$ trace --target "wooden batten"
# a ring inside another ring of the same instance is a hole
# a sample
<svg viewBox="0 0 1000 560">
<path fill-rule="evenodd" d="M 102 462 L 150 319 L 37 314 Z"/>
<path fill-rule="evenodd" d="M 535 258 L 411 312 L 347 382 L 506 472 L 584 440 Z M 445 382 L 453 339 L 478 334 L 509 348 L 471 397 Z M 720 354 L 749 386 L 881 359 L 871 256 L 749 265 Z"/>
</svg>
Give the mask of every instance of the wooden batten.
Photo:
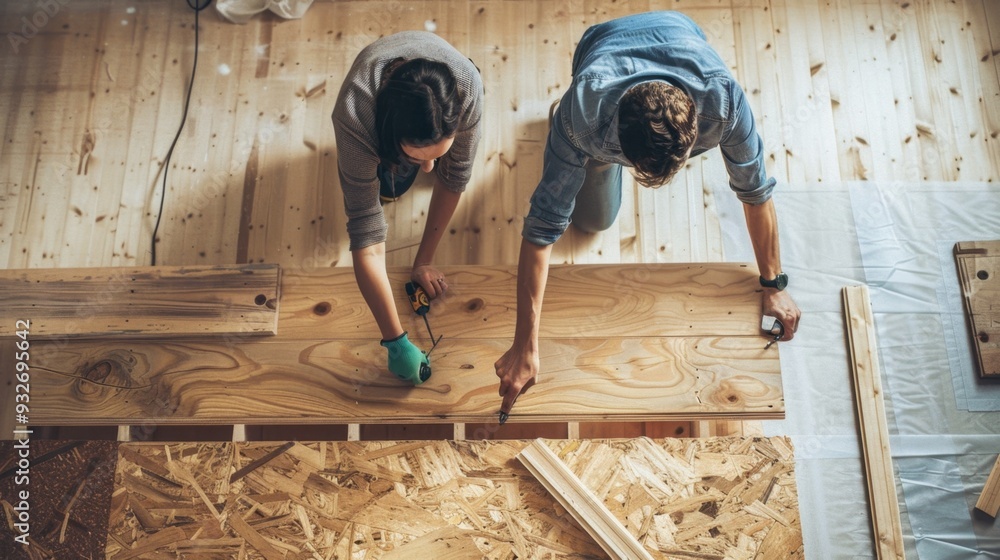
<svg viewBox="0 0 1000 560">
<path fill-rule="evenodd" d="M 873 314 L 871 309 L 867 286 L 847 286 L 842 290 L 845 321 L 863 452 L 877 559 L 903 559 L 905 555 L 903 545 L 901 522 L 890 448 Z"/>
<path fill-rule="evenodd" d="M 981 377 L 1000 378 L 1000 240 L 994 241 L 960 242 L 955 245 L 954 253 L 964 307 L 978 370 Z"/>
<path fill-rule="evenodd" d="M 1000 455 L 993 466 L 983 490 L 978 499 L 975 508 L 993 517 L 996 517 L 1000 508 Z"/>
<path fill-rule="evenodd" d="M 234 265 L 230 266 L 0 270 L 0 337 L 12 337 L 23 331 L 33 340 L 112 339 L 116 337 L 139 338 L 182 338 L 235 335 L 242 336 L 273 335 L 277 332 L 280 268 L 276 265 Z"/>
</svg>

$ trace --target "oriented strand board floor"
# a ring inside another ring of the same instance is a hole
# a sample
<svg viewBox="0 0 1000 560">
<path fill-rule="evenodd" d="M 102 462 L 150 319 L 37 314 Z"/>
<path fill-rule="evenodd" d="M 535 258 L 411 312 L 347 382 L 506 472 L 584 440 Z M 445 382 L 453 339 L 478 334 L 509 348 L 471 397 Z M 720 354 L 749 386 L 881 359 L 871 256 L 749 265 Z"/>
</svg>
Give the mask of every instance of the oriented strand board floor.
<svg viewBox="0 0 1000 560">
<path fill-rule="evenodd" d="M 156 551 L 182 553 L 188 558 L 282 557 L 327 558 L 576 558 L 604 556 L 599 548 L 514 457 L 527 441 L 500 442 L 362 442 L 271 444 L 122 444 L 110 521 L 107 555 L 113 558 L 153 557 Z M 548 445 L 644 546 L 658 557 L 737 558 L 800 558 L 802 545 L 792 451 L 787 437 L 663 440 L 549 441 Z"/>
</svg>

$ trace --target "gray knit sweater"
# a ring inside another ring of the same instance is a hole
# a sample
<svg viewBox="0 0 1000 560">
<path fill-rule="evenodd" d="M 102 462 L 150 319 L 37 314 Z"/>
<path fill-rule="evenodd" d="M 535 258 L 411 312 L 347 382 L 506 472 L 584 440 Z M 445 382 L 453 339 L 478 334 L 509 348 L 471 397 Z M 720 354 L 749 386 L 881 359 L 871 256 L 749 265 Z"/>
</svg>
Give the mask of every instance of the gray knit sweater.
<svg viewBox="0 0 1000 560">
<path fill-rule="evenodd" d="M 446 63 L 454 75 L 462 101 L 461 115 L 455 141 L 451 148 L 437 163 L 435 170 L 440 181 L 449 190 L 463 192 L 470 178 L 481 132 L 483 84 L 479 72 L 473 63 L 444 40 L 432 33 L 421 31 L 405 31 L 376 40 L 360 52 L 344 80 L 332 115 L 337 147 L 339 177 L 344 196 L 351 251 L 386 241 L 387 225 L 380 203 L 377 170 L 379 161 L 377 136 L 375 130 L 375 99 L 384 66 L 396 58 L 423 58 Z"/>
</svg>

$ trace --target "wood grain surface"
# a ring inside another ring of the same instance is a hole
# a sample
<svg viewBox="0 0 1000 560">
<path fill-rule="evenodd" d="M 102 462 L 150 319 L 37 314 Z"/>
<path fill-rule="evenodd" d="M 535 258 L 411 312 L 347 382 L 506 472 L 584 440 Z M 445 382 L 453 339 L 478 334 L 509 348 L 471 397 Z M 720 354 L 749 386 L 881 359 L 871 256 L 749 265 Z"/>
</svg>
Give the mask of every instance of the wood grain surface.
<svg viewBox="0 0 1000 560">
<path fill-rule="evenodd" d="M 954 251 L 964 307 L 978 370 L 981 377 L 1000 378 L 1000 241 L 959 242 L 954 246 Z"/>
<path fill-rule="evenodd" d="M 277 332 L 280 268 L 276 265 L 220 265 L 216 266 L 0 270 L 0 337 L 11 337 L 24 326 L 17 326 L 20 320 L 29 321 L 30 339 L 159 338 L 189 337 L 209 335 L 273 335 Z"/>
<path fill-rule="evenodd" d="M 100 343 L 92 342 L 36 343 L 32 374 L 33 424 L 56 424 L 71 416 L 79 424 L 132 423 L 345 423 L 494 421 L 500 404 L 493 362 L 510 345 L 510 339 L 454 339 L 445 337 L 432 355 L 433 376 L 417 388 L 401 382 L 385 370 L 384 353 L 376 341 L 338 340 L 231 340 L 229 344 L 191 341 Z M 784 410 L 778 353 L 758 337 L 616 337 L 542 340 L 540 382 L 518 400 L 511 422 L 739 418 L 782 418 Z"/>
<path fill-rule="evenodd" d="M 652 263 L 609 265 L 559 265 L 550 267 L 539 337 L 567 339 L 627 337 L 716 336 L 759 336 L 760 289 L 756 267 L 741 263 L 712 263 L 680 264 Z M 279 328 L 283 337 L 318 338 L 322 333 L 335 338 L 378 340 L 381 336 L 357 285 L 352 268 L 327 268 L 315 270 L 283 269 Z M 435 335 L 461 339 L 513 337 L 516 315 L 516 266 L 441 266 L 449 281 L 449 293 L 432 301 L 428 317 Z M 409 280 L 409 267 L 391 267 L 389 276 L 399 314 L 411 335 L 427 336 L 423 321 L 413 313 L 402 286 Z"/>
<path fill-rule="evenodd" d="M 595 542 L 515 459 L 529 441 L 466 442 L 440 441 L 375 442 L 215 443 L 122 444 L 106 554 L 108 558 L 153 557 L 164 552 L 194 558 L 280 555 L 285 558 L 460 559 L 556 558 L 572 559 L 605 557 Z M 701 439 L 563 440 L 544 443 L 654 558 L 802 558 L 802 538 L 791 444 L 786 437 L 752 438 L 727 437 Z"/>
</svg>

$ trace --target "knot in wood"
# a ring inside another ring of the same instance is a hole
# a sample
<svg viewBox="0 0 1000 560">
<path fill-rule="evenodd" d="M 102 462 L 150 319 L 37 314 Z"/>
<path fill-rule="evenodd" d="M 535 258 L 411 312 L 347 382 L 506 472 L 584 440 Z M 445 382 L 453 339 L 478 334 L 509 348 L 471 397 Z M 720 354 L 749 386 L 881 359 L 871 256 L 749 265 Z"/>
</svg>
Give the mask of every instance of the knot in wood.
<svg viewBox="0 0 1000 560">
<path fill-rule="evenodd" d="M 316 315 L 322 316 L 327 314 L 331 311 L 332 307 L 330 303 L 326 302 L 320 302 L 314 306 L 313 311 Z"/>
<path fill-rule="evenodd" d="M 475 298 L 468 301 L 465 306 L 467 311 L 471 312 L 475 312 L 480 310 L 484 308 L 485 304 L 484 300 L 480 298 Z"/>
<path fill-rule="evenodd" d="M 255 298 L 255 304 L 259 306 L 264 305 L 267 301 L 267 296 L 263 294 L 258 294 Z"/>
<path fill-rule="evenodd" d="M 987 280 L 989 277 L 989 273 L 985 270 L 979 270 L 976 274 L 977 278 L 981 280 Z"/>
<path fill-rule="evenodd" d="M 990 337 L 988 333 L 986 332 L 980 332 L 978 336 L 979 340 L 984 343 L 989 342 Z"/>
</svg>

